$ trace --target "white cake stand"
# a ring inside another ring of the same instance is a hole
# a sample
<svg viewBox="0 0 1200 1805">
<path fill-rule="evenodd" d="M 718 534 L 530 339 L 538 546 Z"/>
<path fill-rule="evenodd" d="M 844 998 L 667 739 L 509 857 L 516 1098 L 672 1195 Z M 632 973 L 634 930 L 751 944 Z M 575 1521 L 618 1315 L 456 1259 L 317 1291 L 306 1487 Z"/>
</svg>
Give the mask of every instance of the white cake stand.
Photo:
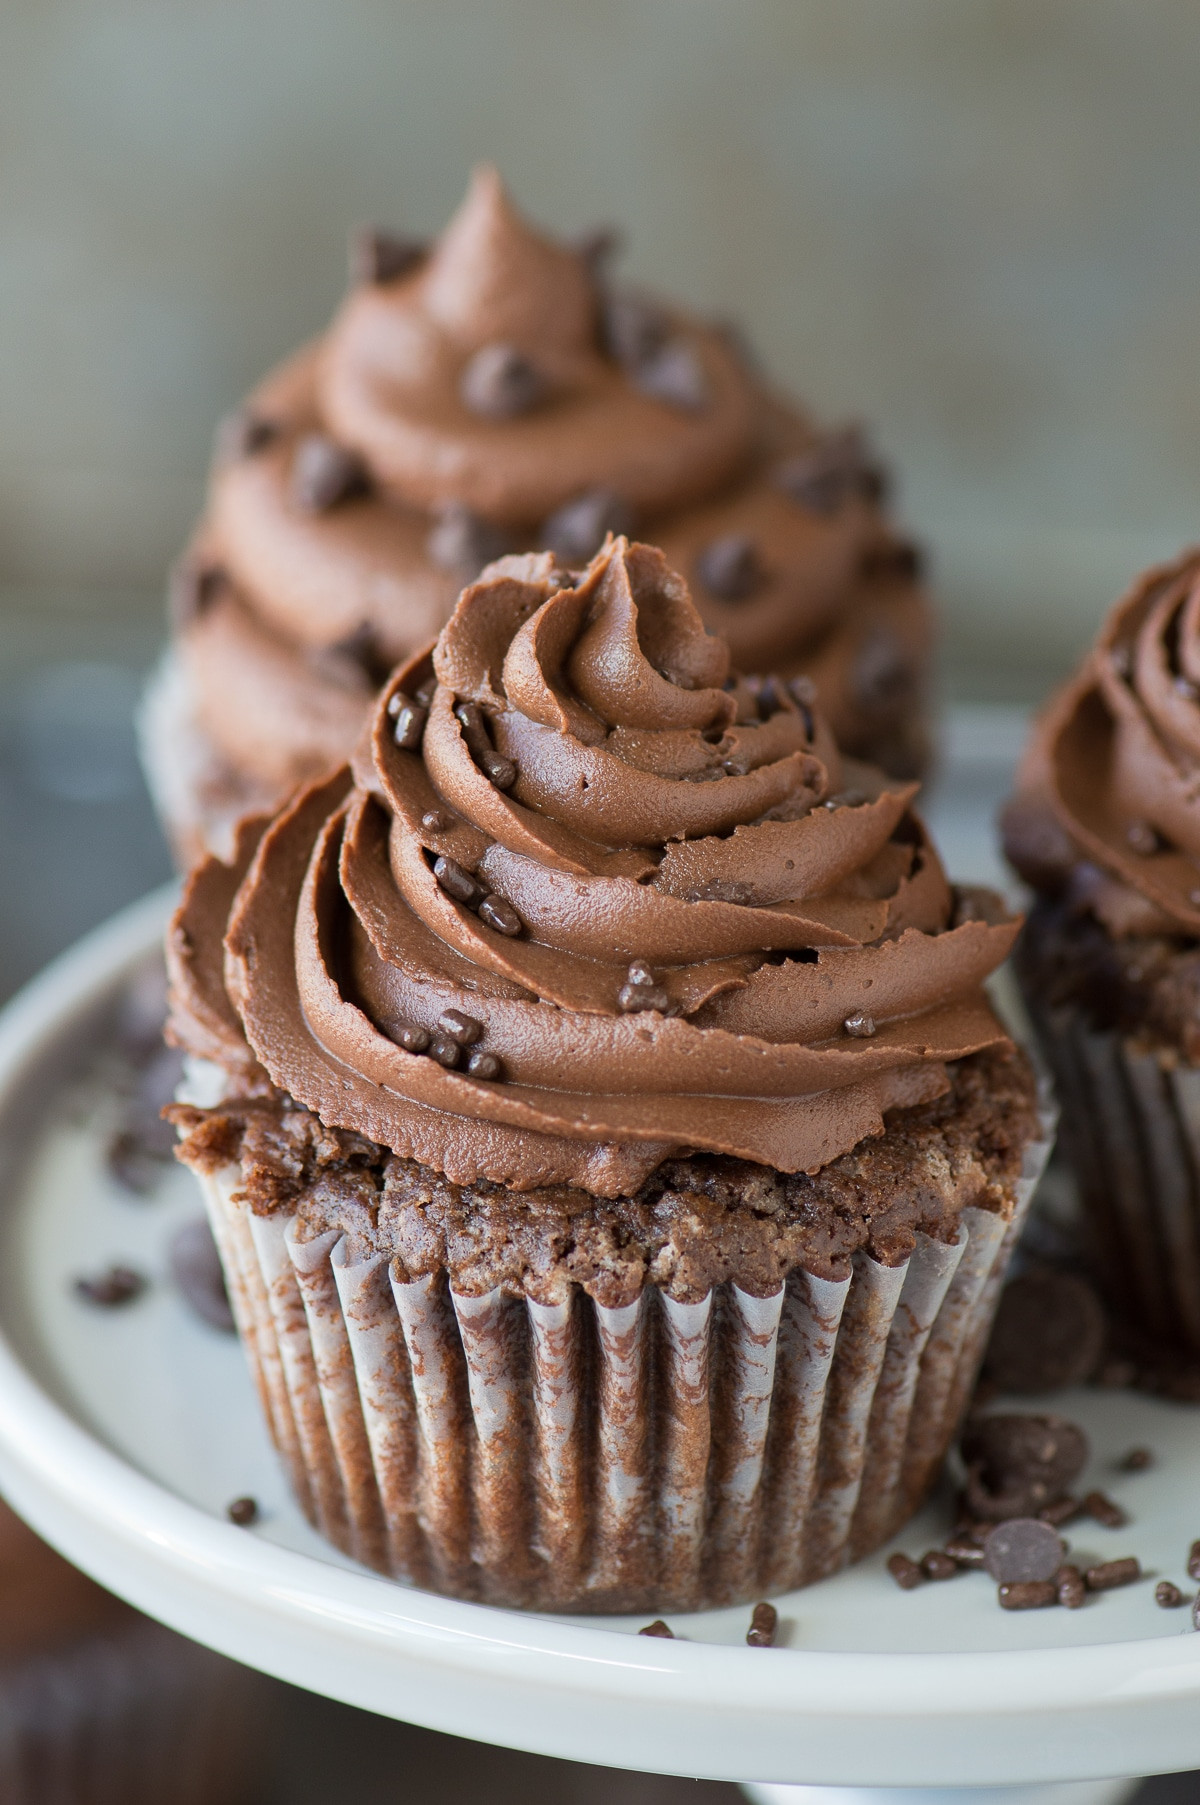
<svg viewBox="0 0 1200 1805">
<path fill-rule="evenodd" d="M 276 1676 L 370 1710 L 480 1740 L 585 1761 L 759 1783 L 759 1797 L 777 1799 L 780 1783 L 803 1783 L 808 1805 L 825 1805 L 824 1787 L 1006 1788 L 1200 1766 L 1200 1643 L 1183 1612 L 1155 1608 L 1151 1581 L 1097 1599 L 1081 1612 L 1000 1613 L 988 1582 L 974 1575 L 905 1595 L 884 1574 L 884 1553 L 825 1583 L 778 1600 L 784 1646 L 768 1651 L 745 1647 L 745 1609 L 673 1619 L 675 1642 L 637 1637 L 637 1621 L 557 1618 L 491 1610 L 401 1588 L 354 1566 L 322 1543 L 294 1510 L 266 1440 L 237 1344 L 194 1319 L 166 1281 L 165 1248 L 173 1228 L 199 1208 L 188 1173 L 171 1170 L 151 1201 L 133 1201 L 108 1179 L 102 1159 L 115 1108 L 102 1054 L 119 989 L 154 952 L 168 900 L 160 894 L 118 917 L 52 966 L 0 1015 L 0 1484 L 40 1533 L 103 1583 L 182 1632 Z M 1087 1426 L 1095 1456 L 1088 1478 L 1124 1502 L 1135 1520 L 1124 1532 L 1088 1526 L 1071 1531 L 1078 1556 L 1137 1553 L 1148 1573 L 1186 1582 L 1181 1565 L 1200 1527 L 1200 1415 L 1137 1395 L 1079 1392 L 1054 1402 Z M 149 1292 L 121 1310 L 97 1311 L 73 1294 L 74 1278 L 121 1258 L 151 1275 Z M 948 1506 L 938 1502 L 898 1540 L 916 1554 L 945 1535 Z M 261 1502 L 262 1521 L 252 1532 L 233 1528 L 223 1514 L 229 1499 L 248 1492 Z M 1136 1443 L 1156 1450 L 1152 1472 L 1121 1476 L 1116 1459 Z M 1112 1798 L 1123 1789 L 1089 1787 L 1088 1799 Z"/>
</svg>

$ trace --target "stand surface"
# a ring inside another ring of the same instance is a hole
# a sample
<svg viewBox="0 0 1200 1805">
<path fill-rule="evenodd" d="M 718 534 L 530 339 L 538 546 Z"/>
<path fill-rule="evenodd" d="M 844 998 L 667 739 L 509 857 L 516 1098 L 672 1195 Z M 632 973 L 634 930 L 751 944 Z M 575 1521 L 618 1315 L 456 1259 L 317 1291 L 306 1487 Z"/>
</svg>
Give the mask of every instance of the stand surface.
<svg viewBox="0 0 1200 1805">
<path fill-rule="evenodd" d="M 1074 1612 L 1001 1613 L 989 1583 L 975 1575 L 906 1595 L 883 1572 L 887 1550 L 834 1579 L 778 1600 L 784 1648 L 746 1649 L 744 1609 L 673 1618 L 676 1642 L 636 1637 L 640 1620 L 554 1618 L 491 1610 L 400 1588 L 358 1568 L 321 1542 L 292 1505 L 268 1444 L 237 1343 L 194 1318 L 166 1280 L 166 1246 L 173 1229 L 200 1209 L 190 1174 L 170 1169 L 149 1201 L 133 1200 L 109 1179 L 102 1161 L 116 1106 L 104 1051 L 115 996 L 132 971 L 153 955 L 169 900 L 160 894 L 119 916 L 49 968 L 0 1017 L 0 1483 L 17 1508 L 73 1561 L 153 1616 L 250 1664 L 323 1694 L 437 1729 L 554 1756 L 737 1780 L 895 1786 L 974 1786 L 1087 1778 L 1200 1765 L 1200 1644 L 1186 1613 L 1155 1608 L 1152 1579 L 1166 1575 L 1186 1585 L 1182 1562 L 1200 1529 L 1200 1413 L 1131 1394 L 1071 1393 L 1050 1402 L 1086 1426 L 1095 1456 L 1086 1478 L 1125 1503 L 1134 1520 L 1124 1531 L 1072 1526 L 1072 1559 L 1137 1553 L 1150 1578 Z M 121 1258 L 152 1276 L 148 1293 L 122 1310 L 98 1311 L 73 1294 L 73 1279 Z M 950 1517 L 943 1497 L 897 1539 L 913 1555 L 943 1539 Z M 242 1493 L 259 1499 L 263 1521 L 250 1532 L 225 1521 L 225 1504 Z M 1115 1461 L 1137 1443 L 1156 1451 L 1152 1472 L 1120 1475 Z"/>
</svg>

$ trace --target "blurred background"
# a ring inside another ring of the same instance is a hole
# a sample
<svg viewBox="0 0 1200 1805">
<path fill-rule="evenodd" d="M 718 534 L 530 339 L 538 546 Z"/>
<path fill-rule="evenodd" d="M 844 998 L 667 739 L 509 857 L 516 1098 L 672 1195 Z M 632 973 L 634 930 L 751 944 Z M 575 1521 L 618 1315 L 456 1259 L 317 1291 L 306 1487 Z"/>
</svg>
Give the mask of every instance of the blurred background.
<svg viewBox="0 0 1200 1805">
<path fill-rule="evenodd" d="M 324 323 L 344 286 L 346 229 L 364 220 L 432 234 L 456 205 L 473 161 L 494 158 L 532 218 L 567 233 L 612 220 L 626 231 L 626 271 L 711 312 L 740 316 L 770 369 L 827 421 L 865 418 L 898 471 L 907 522 L 930 546 L 945 626 L 942 682 L 949 697 L 1027 703 L 1063 672 L 1138 566 L 1200 533 L 1199 15 L 1186 0 L 793 0 L 215 0 L 7 0 L 0 65 L 0 832 L 17 853 L 5 881 L 1 992 L 77 931 L 168 871 L 131 754 L 129 707 L 160 636 L 162 575 L 199 507 L 213 423 L 268 365 Z"/>
</svg>

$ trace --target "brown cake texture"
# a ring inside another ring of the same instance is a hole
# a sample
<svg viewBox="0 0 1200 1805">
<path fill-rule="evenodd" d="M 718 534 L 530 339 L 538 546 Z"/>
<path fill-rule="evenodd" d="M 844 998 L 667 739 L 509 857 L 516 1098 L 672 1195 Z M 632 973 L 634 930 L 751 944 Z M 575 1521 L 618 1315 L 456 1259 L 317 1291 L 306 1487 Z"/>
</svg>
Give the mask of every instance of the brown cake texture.
<svg viewBox="0 0 1200 1805">
<path fill-rule="evenodd" d="M 982 988 L 1019 926 L 994 897 L 951 889 L 904 785 L 842 758 L 806 691 L 737 676 L 659 551 L 613 538 L 582 573 L 542 556 L 502 559 L 466 590 L 437 647 L 388 681 L 354 767 L 302 791 L 275 819 L 244 824 L 232 863 L 210 860 L 193 874 L 169 938 L 173 1031 L 220 1094 L 175 1105 L 181 1156 L 200 1176 L 264 1411 L 301 1502 L 324 1533 L 363 1562 L 405 1580 L 493 1603 L 592 1611 L 686 1610 L 808 1582 L 879 1545 L 916 1507 L 936 1475 L 969 1395 L 1005 1266 L 1047 1146 L 1034 1078 Z"/>
<path fill-rule="evenodd" d="M 1036 725 L 1003 827 L 1008 858 L 1037 894 L 1015 961 L 1025 1000 L 1054 1075 L 1062 1109 L 1062 1139 L 1080 1187 L 1088 1260 L 1122 1333 L 1150 1359 L 1169 1350 L 1193 1362 L 1200 1353 L 1200 818 L 1195 781 L 1200 759 L 1200 557 L 1192 553 L 1145 574 L 1114 609 L 1078 673 L 1051 702 Z"/>
</svg>

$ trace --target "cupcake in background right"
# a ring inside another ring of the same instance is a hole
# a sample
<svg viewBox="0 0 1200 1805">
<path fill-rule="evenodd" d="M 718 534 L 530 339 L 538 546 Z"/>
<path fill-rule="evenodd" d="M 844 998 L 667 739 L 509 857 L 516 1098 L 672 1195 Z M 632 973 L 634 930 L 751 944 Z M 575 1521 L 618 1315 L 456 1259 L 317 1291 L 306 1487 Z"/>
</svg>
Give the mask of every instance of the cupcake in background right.
<svg viewBox="0 0 1200 1805">
<path fill-rule="evenodd" d="M 1077 1176 L 1090 1261 L 1128 1351 L 1150 1357 L 1169 1349 L 1200 1359 L 1200 550 L 1146 573 L 1111 613 L 1081 668 L 1051 700 L 1036 724 L 1001 824 L 1007 858 L 1037 894 L 1015 960 L 1024 999 L 1058 1086 L 1062 1144 Z"/>
</svg>

